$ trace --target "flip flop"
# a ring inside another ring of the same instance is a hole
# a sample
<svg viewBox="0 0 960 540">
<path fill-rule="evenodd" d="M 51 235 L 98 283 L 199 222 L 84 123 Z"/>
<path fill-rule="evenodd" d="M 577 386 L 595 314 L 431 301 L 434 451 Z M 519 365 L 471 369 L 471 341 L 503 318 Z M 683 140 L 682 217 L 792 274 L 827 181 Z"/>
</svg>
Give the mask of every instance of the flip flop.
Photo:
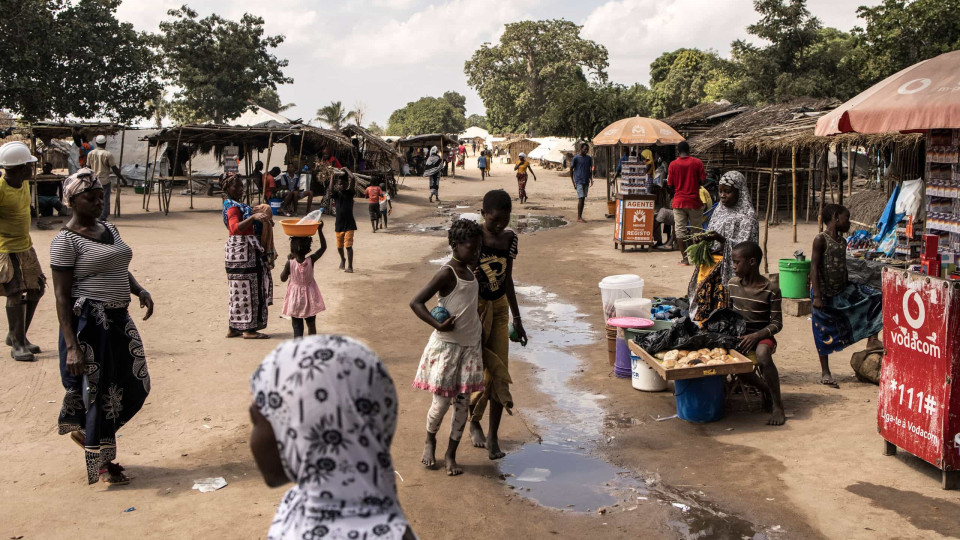
<svg viewBox="0 0 960 540">
<path fill-rule="evenodd" d="M 833 388 L 838 389 L 840 388 L 838 383 L 833 379 L 832 378 L 826 379 L 822 377 L 820 378 L 819 384 Z"/>
<path fill-rule="evenodd" d="M 271 336 L 257 332 L 252 335 L 242 335 L 243 340 L 244 339 L 255 340 L 270 339 L 270 337 Z"/>
<path fill-rule="evenodd" d="M 230 331 L 226 336 L 227 339 L 235 338 L 239 337 L 243 335 L 241 332 L 236 332 Z"/>
</svg>

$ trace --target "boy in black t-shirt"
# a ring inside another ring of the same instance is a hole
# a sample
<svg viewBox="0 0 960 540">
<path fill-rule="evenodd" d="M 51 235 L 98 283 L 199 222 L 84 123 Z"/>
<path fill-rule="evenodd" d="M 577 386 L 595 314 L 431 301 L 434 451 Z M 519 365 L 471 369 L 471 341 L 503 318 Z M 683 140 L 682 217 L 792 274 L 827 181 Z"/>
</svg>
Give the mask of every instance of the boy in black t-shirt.
<svg viewBox="0 0 960 540">
<path fill-rule="evenodd" d="M 354 235 L 357 227 L 354 215 L 354 201 L 356 186 L 356 180 L 348 168 L 342 168 L 343 174 L 331 177 L 328 187 L 328 191 L 336 206 L 335 229 L 337 248 L 341 261 L 339 268 L 348 273 L 353 273 L 353 251 Z"/>
</svg>

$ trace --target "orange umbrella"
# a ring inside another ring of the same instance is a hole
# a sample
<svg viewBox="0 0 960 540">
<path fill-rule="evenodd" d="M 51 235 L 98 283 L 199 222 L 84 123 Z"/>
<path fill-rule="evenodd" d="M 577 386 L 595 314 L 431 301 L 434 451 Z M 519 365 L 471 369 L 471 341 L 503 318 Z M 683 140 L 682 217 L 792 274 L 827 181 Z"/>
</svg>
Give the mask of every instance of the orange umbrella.
<svg viewBox="0 0 960 540">
<path fill-rule="evenodd" d="M 953 51 L 918 63 L 891 76 L 858 95 L 818 120 L 815 135 L 822 136 L 851 132 L 866 134 L 937 129 L 960 129 L 960 51 Z"/>
<path fill-rule="evenodd" d="M 593 145 L 608 146 L 619 144 L 632 145 L 674 145 L 685 140 L 681 135 L 668 125 L 659 120 L 637 116 L 620 120 L 612 124 L 600 132 L 593 140 Z"/>
</svg>

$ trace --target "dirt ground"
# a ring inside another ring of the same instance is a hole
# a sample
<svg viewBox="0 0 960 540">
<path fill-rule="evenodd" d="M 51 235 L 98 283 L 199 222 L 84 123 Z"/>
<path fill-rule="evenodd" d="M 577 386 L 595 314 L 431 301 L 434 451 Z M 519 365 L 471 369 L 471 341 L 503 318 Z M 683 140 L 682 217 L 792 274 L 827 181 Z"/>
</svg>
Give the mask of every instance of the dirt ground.
<svg viewBox="0 0 960 540">
<path fill-rule="evenodd" d="M 573 391 L 600 398 L 605 414 L 600 456 L 635 475 L 712 507 L 712 522 L 701 524 L 671 504 L 654 500 L 609 508 L 606 513 L 578 513 L 539 506 L 505 484 L 496 465 L 481 451 L 463 446 L 459 458 L 467 473 L 454 479 L 419 465 L 429 395 L 409 386 L 430 329 L 409 312 L 407 302 L 438 268 L 429 262 L 447 254 L 445 236 L 421 229 L 447 219 L 427 202 L 426 179 L 408 177 L 396 201 L 389 232 L 372 234 L 359 201 L 355 275 L 339 273 L 333 248 L 317 265 L 317 277 L 328 308 L 317 320 L 321 332 L 350 334 L 369 343 L 384 359 L 399 389 L 401 418 L 393 449 L 401 503 L 415 531 L 424 539 L 499 537 L 530 538 L 731 538 L 721 524 L 734 519 L 750 523 L 758 538 L 960 538 L 960 493 L 940 491 L 939 472 L 912 456 L 883 457 L 876 429 L 876 386 L 856 382 L 849 365 L 851 349 L 832 359 L 840 390 L 818 385 L 818 367 L 807 318 L 787 318 L 776 355 L 789 420 L 784 427 L 768 427 L 760 412 L 733 412 L 714 424 L 695 425 L 676 419 L 656 423 L 653 418 L 676 414 L 671 393 L 642 394 L 614 376 L 607 362 L 597 282 L 608 274 L 637 273 L 646 280 L 645 296 L 676 296 L 684 291 L 692 269 L 678 266 L 678 253 L 614 251 L 611 220 L 606 220 L 603 185 L 594 186 L 585 215 L 590 222 L 522 235 L 515 275 L 520 284 L 541 286 L 584 313 L 596 344 L 571 349 L 582 361 Z M 221 253 L 225 235 L 217 199 L 199 197 L 190 211 L 187 198 L 175 195 L 170 216 L 141 211 L 139 195 L 123 196 L 124 216 L 115 221 L 126 242 L 134 248 L 133 272 L 158 302 L 154 318 L 141 323 L 153 388 L 145 408 L 120 432 L 118 458 L 135 478 L 128 487 L 86 486 L 82 453 L 68 440 L 55 434 L 62 394 L 56 350 L 57 328 L 52 290 L 43 299 L 29 337 L 45 350 L 34 364 L 0 360 L 0 461 L 0 538 L 263 538 L 284 490 L 265 487 L 248 451 L 249 375 L 266 353 L 293 333 L 289 323 L 278 316 L 285 285 L 277 283 L 267 341 L 226 340 L 226 287 Z M 537 389 L 541 372 L 517 356 L 512 368 L 519 416 L 505 418 L 501 436 L 507 452 L 537 442 L 523 420 L 525 407 L 545 412 L 549 421 L 564 422 L 551 398 Z M 484 191 L 500 186 L 516 193 L 511 167 L 497 164 L 492 178 L 481 183 L 472 157 L 465 172 L 440 184 L 445 207 L 464 206 L 476 211 Z M 568 177 L 536 168 L 540 180 L 527 183 L 530 203 L 513 211 L 575 218 L 575 196 Z M 801 224 L 796 245 L 789 225 L 770 228 L 771 261 L 809 247 L 817 225 Z M 223 490 L 203 494 L 190 489 L 195 479 L 219 476 L 230 482 Z M 31 231 L 44 267 L 54 231 Z"/>
</svg>

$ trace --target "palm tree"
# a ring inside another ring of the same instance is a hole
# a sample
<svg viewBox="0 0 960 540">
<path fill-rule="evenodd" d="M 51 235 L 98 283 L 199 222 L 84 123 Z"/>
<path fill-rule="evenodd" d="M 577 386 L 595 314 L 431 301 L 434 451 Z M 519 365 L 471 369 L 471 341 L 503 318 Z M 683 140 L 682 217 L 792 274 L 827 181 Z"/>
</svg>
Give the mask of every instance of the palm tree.
<svg viewBox="0 0 960 540">
<path fill-rule="evenodd" d="M 158 129 L 162 128 L 162 119 L 170 113 L 170 107 L 169 103 L 166 99 L 167 91 L 161 88 L 155 98 L 147 101 L 146 105 L 151 109 L 153 119 Z"/>
<path fill-rule="evenodd" d="M 317 112 L 317 120 L 325 124 L 332 129 L 337 130 L 341 128 L 348 117 L 348 113 L 344 108 L 341 101 L 331 101 L 330 104 L 321 108 Z"/>
<path fill-rule="evenodd" d="M 354 105 L 354 109 L 347 114 L 347 120 L 353 120 L 356 125 L 362 127 L 362 121 L 364 117 L 367 108 L 365 104 L 361 101 L 357 101 Z"/>
</svg>

